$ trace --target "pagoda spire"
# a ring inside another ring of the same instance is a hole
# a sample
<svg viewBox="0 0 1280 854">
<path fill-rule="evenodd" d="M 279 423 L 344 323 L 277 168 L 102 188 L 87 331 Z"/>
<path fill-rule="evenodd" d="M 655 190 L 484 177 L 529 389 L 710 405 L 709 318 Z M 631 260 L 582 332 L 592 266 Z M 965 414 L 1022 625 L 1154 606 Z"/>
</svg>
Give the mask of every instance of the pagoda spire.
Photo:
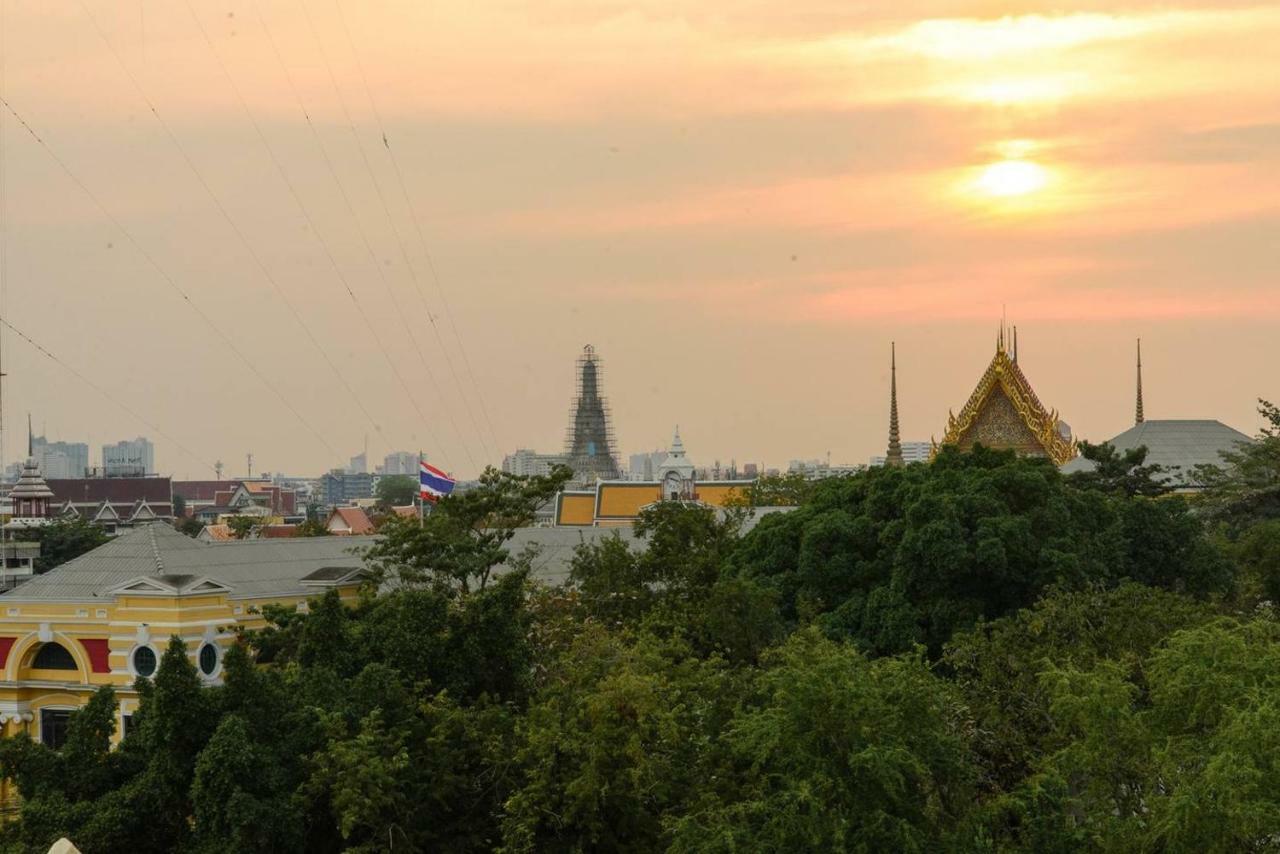
<svg viewBox="0 0 1280 854">
<path fill-rule="evenodd" d="M 1135 425 L 1141 425 L 1144 421 L 1144 408 L 1142 378 L 1141 339 L 1137 339 L 1137 374 L 1136 397 Z"/>
<path fill-rule="evenodd" d="M 896 343 L 891 342 L 891 378 L 889 435 L 885 466 L 902 467 L 904 463 L 899 431 L 899 420 L 896 385 Z"/>
<path fill-rule="evenodd" d="M 28 457 L 34 457 L 34 441 L 31 414 L 28 413 Z"/>
</svg>

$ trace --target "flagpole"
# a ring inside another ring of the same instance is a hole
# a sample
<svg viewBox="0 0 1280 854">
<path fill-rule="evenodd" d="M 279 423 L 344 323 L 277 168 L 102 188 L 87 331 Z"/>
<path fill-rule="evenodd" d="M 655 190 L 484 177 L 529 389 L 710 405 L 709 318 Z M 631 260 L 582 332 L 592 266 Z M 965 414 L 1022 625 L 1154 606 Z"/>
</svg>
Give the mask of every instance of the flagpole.
<svg viewBox="0 0 1280 854">
<path fill-rule="evenodd" d="M 423 455 L 420 449 L 418 457 L 419 466 L 417 472 L 418 480 L 417 499 L 419 514 L 419 518 L 420 528 L 424 526 L 424 500 L 422 494 L 422 487 L 421 468 L 423 461 Z"/>
</svg>

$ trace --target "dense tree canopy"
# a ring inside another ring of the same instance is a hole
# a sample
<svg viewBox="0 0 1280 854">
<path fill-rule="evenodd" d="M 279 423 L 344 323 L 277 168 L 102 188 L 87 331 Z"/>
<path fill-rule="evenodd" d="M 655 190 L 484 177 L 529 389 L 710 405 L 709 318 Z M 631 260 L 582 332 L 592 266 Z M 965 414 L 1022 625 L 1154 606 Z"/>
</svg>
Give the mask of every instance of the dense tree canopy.
<svg viewBox="0 0 1280 854">
<path fill-rule="evenodd" d="M 21 539 L 40 542 L 40 554 L 35 563 L 35 572 L 42 573 L 73 559 L 105 543 L 109 538 L 102 528 L 77 516 L 69 519 L 56 519 L 45 525 L 22 531 Z"/>
<path fill-rule="evenodd" d="M 417 480 L 414 476 L 398 475 L 381 477 L 378 481 L 375 492 L 375 496 L 380 506 L 384 508 L 410 505 L 417 499 L 419 489 Z"/>
<path fill-rule="evenodd" d="M 986 450 L 942 452 L 935 462 L 805 484 L 794 509 L 753 518 L 750 505 L 727 511 L 663 502 L 642 513 L 633 543 L 616 536 L 587 541 L 575 551 L 566 583 L 551 586 L 531 576 L 532 555 L 510 554 L 510 538 L 565 481 L 487 473 L 477 489 L 442 501 L 422 522 L 391 520 L 367 557 L 372 584 L 354 604 L 328 593 L 306 610 L 265 607 L 266 629 L 242 633 L 225 655 L 220 686 L 202 686 L 184 641 L 173 638 L 153 680 L 139 680 L 140 703 L 126 738 L 115 747 L 116 695 L 104 687 L 72 718 L 67 743 L 56 752 L 21 735 L 0 741 L 0 770 L 23 796 L 16 819 L 0 827 L 0 850 L 43 852 L 61 835 L 88 851 L 191 852 L 976 851 L 980 852 L 1259 851 L 1274 849 L 1280 818 L 1280 598 L 1280 523 L 1256 500 L 1234 503 L 1256 468 L 1226 470 L 1205 496 L 1168 496 L 1141 454 L 1097 448 L 1093 476 L 1062 477 L 1049 463 Z"/>
</svg>

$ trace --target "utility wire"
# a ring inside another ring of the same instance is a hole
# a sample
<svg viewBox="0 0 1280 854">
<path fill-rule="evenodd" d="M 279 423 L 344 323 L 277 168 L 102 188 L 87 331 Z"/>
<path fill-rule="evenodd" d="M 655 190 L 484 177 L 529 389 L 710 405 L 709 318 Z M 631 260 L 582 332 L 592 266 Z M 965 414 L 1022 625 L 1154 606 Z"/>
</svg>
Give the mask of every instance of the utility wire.
<svg viewBox="0 0 1280 854">
<path fill-rule="evenodd" d="M 16 110 L 6 98 L 0 98 L 0 102 L 71 180 L 126 239 L 134 249 L 220 339 L 236 357 L 240 359 L 263 385 L 276 396 L 289 412 L 336 458 L 338 453 L 321 433 L 313 427 L 234 342 L 191 298 L 177 282 L 142 245 L 134 235 L 112 211 L 106 207 L 92 191 L 53 149 Z"/>
<path fill-rule="evenodd" d="M 335 0 L 338 17 L 364 87 L 365 92 L 412 220 L 416 228 L 420 243 L 446 314 L 449 318 L 465 364 L 491 438 L 496 457 L 497 440 L 478 385 L 471 370 L 465 347 L 453 321 L 453 317 L 443 293 L 432 256 L 427 245 L 402 172 L 389 140 L 387 132 L 340 2 Z M 381 187 L 367 155 L 364 144 L 348 115 L 348 120 L 388 220 L 396 237 L 407 268 L 452 376 L 459 395 L 463 401 L 473 427 L 479 435 L 480 429 L 454 364 L 428 304 L 421 284 L 404 242 L 395 228 L 391 214 L 382 192 Z"/>
<path fill-rule="evenodd" d="M 0 324 L 26 342 L 36 351 L 72 375 L 142 424 L 196 461 L 214 471 L 215 466 L 204 459 L 168 434 L 153 423 L 87 377 L 81 372 L 37 342 L 22 330 L 14 326 L 6 317 L 0 316 Z"/>
<path fill-rule="evenodd" d="M 500 447 L 480 386 L 476 380 L 464 341 L 460 335 L 437 270 L 433 255 L 430 250 L 395 152 L 390 143 L 388 134 L 358 51 L 339 0 L 335 0 L 339 18 L 362 81 L 370 105 L 412 221 L 438 297 L 448 320 L 495 450 Z M 461 394 L 466 401 L 458 376 L 419 282 L 415 269 L 406 254 L 406 261 L 422 304 Z"/>
<path fill-rule="evenodd" d="M 307 0 L 302 0 L 302 13 L 307 21 L 307 27 L 311 29 L 311 37 L 316 41 L 316 49 L 320 51 L 320 59 L 324 61 L 325 68 L 329 74 L 329 82 L 333 87 L 334 94 L 337 98 L 339 107 L 355 141 L 366 171 L 369 175 L 380 205 L 394 236 L 401 250 L 401 254 L 412 272 L 412 266 L 408 264 L 408 257 L 404 252 L 404 246 L 389 209 L 380 183 L 369 162 L 369 156 L 365 151 L 365 147 L 356 128 L 356 123 L 351 117 L 351 112 L 347 108 L 347 99 L 343 96 L 342 87 L 338 87 L 338 78 L 333 69 L 333 63 L 330 63 L 328 51 L 324 50 L 324 42 L 320 37 L 320 33 L 316 31 L 315 23 L 307 6 Z M 366 231 L 355 212 L 352 208 L 352 215 L 356 220 L 360 236 L 365 239 L 365 247 L 369 250 L 370 258 L 378 267 L 378 274 L 396 310 L 400 320 L 422 363 L 422 367 L 430 377 L 431 383 L 436 388 L 436 394 L 440 394 L 440 384 L 436 382 L 435 375 L 422 352 L 422 348 L 412 327 L 404 317 L 404 312 L 400 309 L 392 284 L 378 262 L 378 257 L 369 242 Z M 491 452 L 486 447 L 484 435 L 475 425 L 475 417 L 471 416 L 472 427 L 475 431 L 476 439 L 479 439 L 481 456 Z M 462 432 L 457 425 L 457 421 L 453 416 L 453 411 L 449 409 L 449 418 L 452 422 L 454 428 L 461 437 Z M 470 405 L 467 401 L 466 397 L 462 397 L 463 407 L 467 408 L 467 414 L 470 415 Z M 346 190 L 342 195 L 346 198 Z M 472 460 L 472 467 L 476 462 Z M 333 175 L 336 180 L 338 175 Z"/>
<path fill-rule="evenodd" d="M 293 95 L 297 102 L 319 151 L 353 221 L 371 262 L 391 301 L 393 309 L 415 349 L 424 369 L 434 388 L 438 397 L 442 396 L 439 384 L 424 355 L 416 336 L 407 321 L 365 229 L 352 201 L 315 126 L 275 39 L 259 7 L 255 2 L 257 15 Z M 472 466 L 477 467 L 474 458 L 451 408 L 445 407 L 447 416 L 464 454 Z M 391 364 L 397 378 L 416 408 L 416 401 L 395 365 Z M 329 74 L 336 90 L 337 86 L 331 67 L 321 45 L 316 37 L 320 51 L 329 69 Z M 366 323 L 381 347 L 381 340 L 366 317 Z M 418 411 L 430 431 L 430 422 L 418 407 Z M 303 10 L 310 25 L 310 17 L 304 5 Z M 439 442 L 432 431 L 433 441 Z M 314 25 L 311 32 L 315 36 Z"/>
<path fill-rule="evenodd" d="M 381 433 L 381 428 L 372 417 L 353 389 L 323 348 L 274 276 L 197 166 L 172 129 L 158 111 L 156 106 L 88 8 L 81 0 L 80 7 L 140 98 L 162 129 L 221 216 L 246 250 L 255 265 L 305 334 L 377 433 Z"/>
</svg>

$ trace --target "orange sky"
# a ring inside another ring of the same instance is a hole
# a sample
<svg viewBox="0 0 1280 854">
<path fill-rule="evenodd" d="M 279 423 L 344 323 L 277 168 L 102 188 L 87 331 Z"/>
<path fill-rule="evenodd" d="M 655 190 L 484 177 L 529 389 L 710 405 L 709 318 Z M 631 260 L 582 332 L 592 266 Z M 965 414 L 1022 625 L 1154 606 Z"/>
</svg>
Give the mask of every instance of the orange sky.
<svg viewBox="0 0 1280 854">
<path fill-rule="evenodd" d="M 162 470 L 200 478 L 216 458 L 239 474 L 249 450 L 261 468 L 313 475 L 360 450 L 420 449 L 463 476 L 517 447 L 557 450 L 566 424 L 574 357 L 585 342 L 601 352 L 622 454 L 664 446 L 677 422 L 694 461 L 865 460 L 885 444 L 888 341 L 897 340 L 904 440 L 939 436 L 986 366 L 1002 310 L 1020 327 L 1022 365 L 1041 397 L 1085 438 L 1106 439 L 1132 420 L 1133 339 L 1143 337 L 1149 417 L 1213 417 L 1254 433 L 1256 397 L 1280 398 L 1280 105 L 1273 80 L 1280 7 L 1261 3 L 973 2 L 868 3 L 830 0 L 443 2 L 209 0 L 0 0 L 4 97 L 75 176 L 4 112 L 5 317 L 148 422 L 106 401 L 11 334 L 5 336 L 7 458 L 17 457 L 27 410 L 55 437 L 98 444 L 141 433 L 155 437 Z"/>
</svg>

